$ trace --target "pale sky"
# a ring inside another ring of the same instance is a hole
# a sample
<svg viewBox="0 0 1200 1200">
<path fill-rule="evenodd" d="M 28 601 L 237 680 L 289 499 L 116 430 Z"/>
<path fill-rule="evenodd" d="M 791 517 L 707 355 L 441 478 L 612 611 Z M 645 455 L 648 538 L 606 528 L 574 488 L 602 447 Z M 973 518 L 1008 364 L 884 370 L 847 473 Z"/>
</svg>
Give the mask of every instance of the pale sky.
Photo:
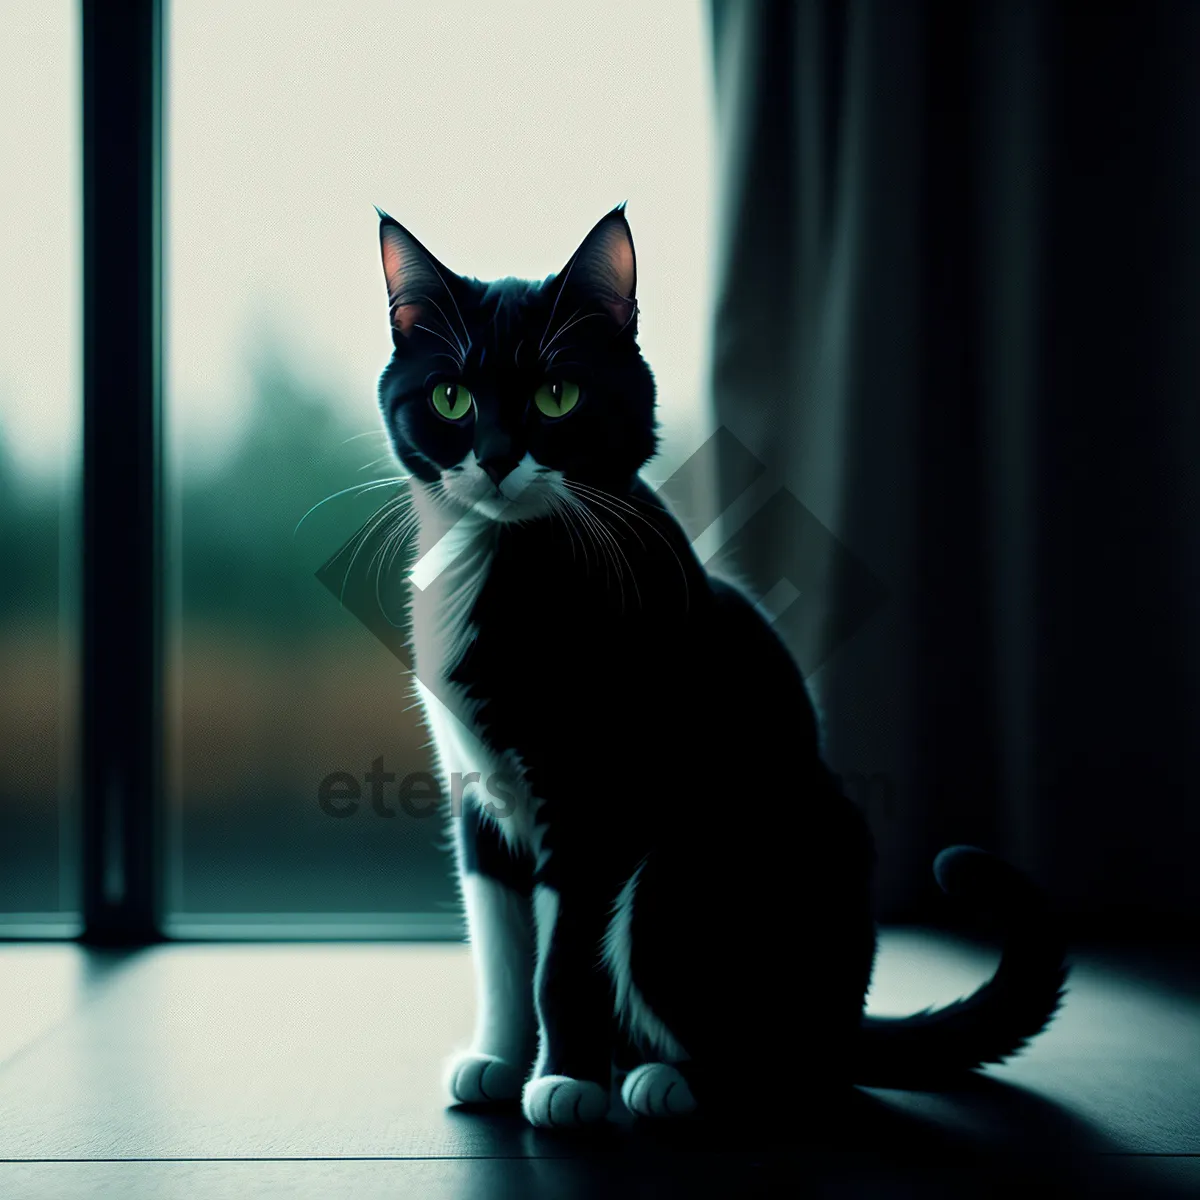
<svg viewBox="0 0 1200 1200">
<path fill-rule="evenodd" d="M 70 0 L 0 0 L 0 359 L 0 435 L 21 466 L 42 474 L 76 461 L 80 423 L 80 189 L 78 5 Z"/>
<path fill-rule="evenodd" d="M 279 337 L 293 368 L 336 396 L 353 431 L 373 427 L 375 383 L 391 349 L 373 205 L 389 210 L 453 270 L 485 279 L 508 274 L 540 278 L 561 266 L 593 223 L 614 204 L 625 200 L 638 254 L 641 343 L 658 379 L 670 464 L 698 446 L 711 428 L 706 405 L 713 121 L 707 19 L 700 0 L 611 0 L 593 4 L 471 0 L 325 0 L 172 0 L 168 7 L 167 302 L 168 424 L 184 470 L 202 470 L 237 434 L 248 393 L 247 353 L 267 328 Z M 70 0 L 0 0 L 0 177 L 3 181 L 0 245 L 0 428 L 25 467 L 45 471 L 72 453 L 77 432 L 78 288 L 76 5 Z"/>
</svg>

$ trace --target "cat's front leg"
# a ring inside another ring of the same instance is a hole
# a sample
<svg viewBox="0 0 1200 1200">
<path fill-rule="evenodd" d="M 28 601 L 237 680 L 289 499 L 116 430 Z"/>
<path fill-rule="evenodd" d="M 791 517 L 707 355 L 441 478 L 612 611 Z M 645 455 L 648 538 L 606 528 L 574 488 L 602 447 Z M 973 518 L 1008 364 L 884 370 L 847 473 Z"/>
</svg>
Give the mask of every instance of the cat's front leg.
<svg viewBox="0 0 1200 1200">
<path fill-rule="evenodd" d="M 536 1051 L 536 1023 L 533 998 L 534 934 L 531 904 L 532 862 L 508 849 L 494 824 L 480 817 L 473 804 L 467 804 L 456 823 L 456 848 L 475 977 L 476 1015 L 474 1035 L 469 1049 L 453 1057 L 447 1067 L 446 1086 L 453 1102 L 474 1105 L 510 1103 L 518 1100 Z"/>
<path fill-rule="evenodd" d="M 576 879 L 574 887 L 538 884 L 533 895 L 537 933 L 537 962 L 534 986 L 540 1048 L 534 1071 L 523 1091 L 522 1108 L 531 1125 L 545 1127 L 574 1127 L 604 1122 L 609 1110 L 613 1045 L 613 1003 L 609 980 L 602 966 L 601 947 L 609 915 L 605 891 Z"/>
</svg>

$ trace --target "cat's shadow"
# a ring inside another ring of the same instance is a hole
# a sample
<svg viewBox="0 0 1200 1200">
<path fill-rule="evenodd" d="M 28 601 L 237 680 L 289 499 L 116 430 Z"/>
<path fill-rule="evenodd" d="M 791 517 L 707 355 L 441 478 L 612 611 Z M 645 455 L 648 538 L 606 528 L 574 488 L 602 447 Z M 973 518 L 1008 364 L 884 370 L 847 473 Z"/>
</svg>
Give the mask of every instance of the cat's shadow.
<svg viewBox="0 0 1200 1200">
<path fill-rule="evenodd" d="M 1137 1161 L 1119 1157 L 1122 1150 L 1085 1119 L 1035 1091 L 981 1074 L 948 1092 L 926 1093 L 856 1089 L 840 1096 L 806 1096 L 793 1111 L 770 1119 L 748 1112 L 737 1124 L 696 1118 L 667 1123 L 636 1122 L 622 1110 L 605 1129 L 570 1133 L 536 1130 L 520 1125 L 518 1116 L 468 1118 L 502 1124 L 504 1140 L 515 1139 L 514 1155 L 525 1162 L 512 1168 L 527 1179 L 528 1194 L 641 1195 L 653 1184 L 660 1194 L 690 1194 L 703 1183 L 705 1194 L 774 1195 L 794 1191 L 796 1183 L 841 1195 L 911 1195 L 914 1185 L 922 1195 L 984 1194 L 1011 1195 L 1014 1188 L 1051 1183 L 1057 1195 L 1150 1195 L 1148 1185 L 1135 1175 Z"/>
</svg>

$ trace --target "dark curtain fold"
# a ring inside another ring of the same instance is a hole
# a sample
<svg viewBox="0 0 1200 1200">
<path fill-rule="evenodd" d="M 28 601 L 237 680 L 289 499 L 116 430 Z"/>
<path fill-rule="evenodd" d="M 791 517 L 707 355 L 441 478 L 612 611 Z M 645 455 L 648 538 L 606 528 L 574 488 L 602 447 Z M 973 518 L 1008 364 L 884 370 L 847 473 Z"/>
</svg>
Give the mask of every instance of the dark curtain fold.
<svg viewBox="0 0 1200 1200">
<path fill-rule="evenodd" d="M 718 420 L 832 538 L 807 540 L 807 580 L 781 629 L 811 673 L 832 765 L 858 786 L 880 841 L 882 913 L 894 918 L 928 912 L 930 858 L 942 845 L 963 840 L 996 849 L 1035 874 L 1080 918 L 1200 917 L 1200 815 L 1200 3 L 1127 3 L 711 0 L 720 164 L 713 386 Z M 778 516 L 771 536 L 742 539 L 748 574 L 766 581 L 797 527 Z M 863 572 L 882 586 L 882 600 L 861 626 L 846 613 L 863 609 Z"/>
</svg>

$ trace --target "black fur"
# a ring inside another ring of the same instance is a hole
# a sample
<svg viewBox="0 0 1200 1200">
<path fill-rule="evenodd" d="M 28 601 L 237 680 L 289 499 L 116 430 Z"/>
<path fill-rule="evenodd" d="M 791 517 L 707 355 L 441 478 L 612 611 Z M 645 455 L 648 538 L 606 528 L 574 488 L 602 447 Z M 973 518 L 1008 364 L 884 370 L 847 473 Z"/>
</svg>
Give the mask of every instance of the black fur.
<svg viewBox="0 0 1200 1200">
<path fill-rule="evenodd" d="M 619 288 L 622 262 L 605 264 L 629 229 L 620 208 L 603 219 L 565 269 L 540 284 L 513 280 L 484 284 L 453 275 L 386 215 L 380 235 L 394 240 L 390 278 L 396 349 L 379 385 L 383 412 L 399 458 L 434 493 L 445 475 L 473 456 L 502 476 L 525 454 L 592 490 L 579 494 L 592 526 L 553 515 L 489 528 L 490 567 L 469 616 L 473 635 L 449 672 L 449 682 L 480 704 L 476 724 L 491 748 L 517 754 L 539 809 L 540 854 L 505 843 L 502 823 L 472 813 L 458 824 L 460 869 L 490 874 L 523 896 L 542 886 L 558 894 L 558 916 L 536 996 L 545 1041 L 542 1072 L 608 1084 L 613 1055 L 625 1046 L 601 949 L 620 889 L 638 872 L 631 922 L 631 975 L 645 1002 L 687 1052 L 686 1073 L 702 1108 L 762 1110 L 822 1084 L 918 1085 L 1004 1058 L 1045 1025 L 1058 1004 L 1065 975 L 1062 944 L 1041 895 L 1019 874 L 978 851 L 948 851 L 939 861 L 939 879 L 977 907 L 994 906 L 1011 931 L 997 976 L 965 1002 L 901 1021 L 863 1021 L 876 944 L 870 897 L 874 852 L 866 823 L 822 761 L 818 724 L 801 675 L 783 644 L 740 589 L 705 572 L 680 526 L 637 474 L 655 450 L 654 380 L 636 345 L 636 303 Z M 545 377 L 577 381 L 583 396 L 574 414 L 546 423 L 530 403 Z M 462 381 L 476 397 L 472 420 L 455 426 L 431 410 L 428 388 L 440 380 Z M 558 332 L 551 364 L 537 349 Z"/>
</svg>

